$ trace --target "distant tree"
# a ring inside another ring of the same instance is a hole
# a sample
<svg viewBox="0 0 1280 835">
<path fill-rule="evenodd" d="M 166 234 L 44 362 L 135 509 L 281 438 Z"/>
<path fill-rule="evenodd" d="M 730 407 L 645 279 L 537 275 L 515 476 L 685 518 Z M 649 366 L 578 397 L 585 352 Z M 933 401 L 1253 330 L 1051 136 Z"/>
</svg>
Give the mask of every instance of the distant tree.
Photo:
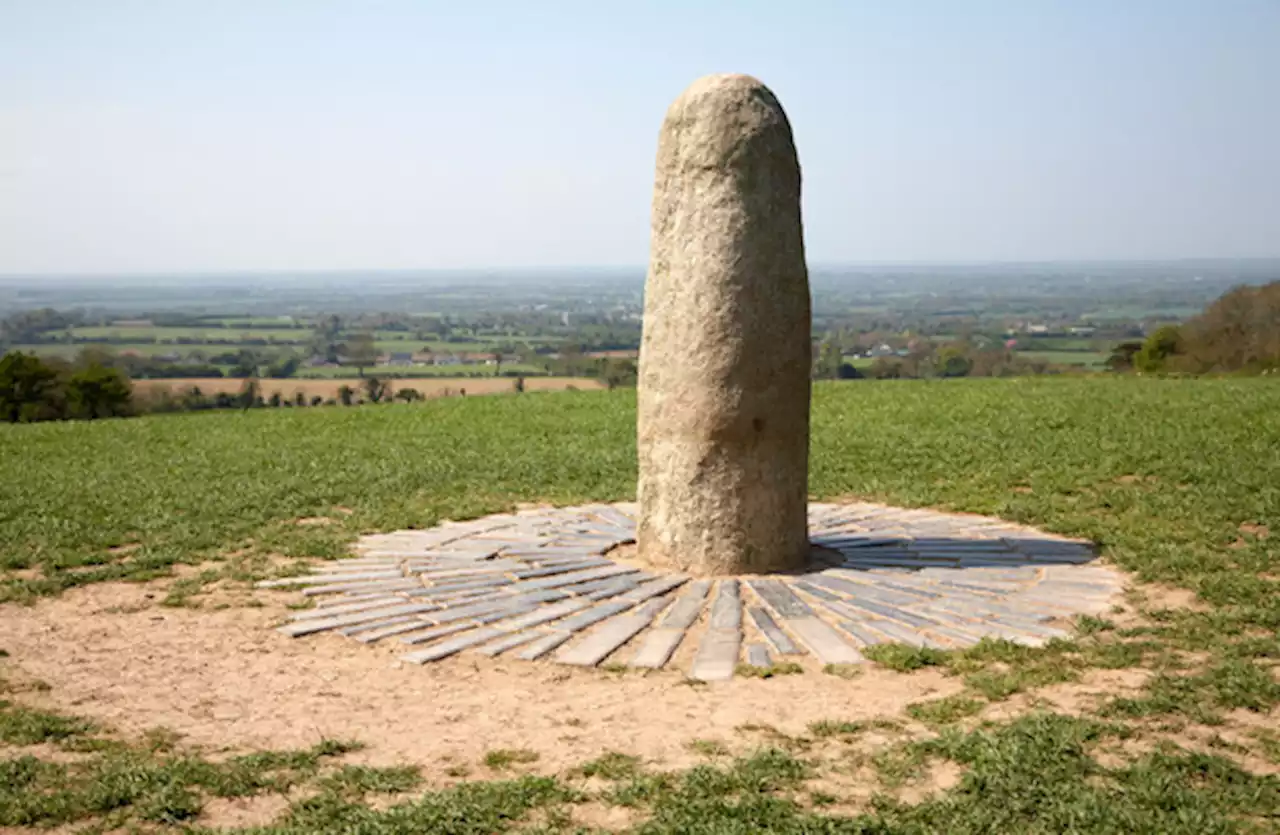
<svg viewBox="0 0 1280 835">
<path fill-rule="evenodd" d="M 286 379 L 292 377 L 301 365 L 301 359 L 295 355 L 289 355 L 271 363 L 268 367 L 268 376 L 272 378 L 281 379 Z"/>
<path fill-rule="evenodd" d="M 842 362 L 839 368 L 838 375 L 838 379 L 858 379 L 864 376 L 858 368 L 847 362 Z"/>
<path fill-rule="evenodd" d="M 381 402 L 385 399 L 389 399 L 393 393 L 392 384 L 387 380 L 374 376 L 364 379 L 364 387 L 366 395 L 371 402 L 376 404 Z"/>
<path fill-rule="evenodd" d="M 1229 291 L 1181 328 L 1182 339 L 1178 346 L 1178 368 L 1198 372 L 1261 371 L 1280 367 L 1280 280 L 1258 287 L 1244 286 Z"/>
<path fill-rule="evenodd" d="M 896 359 L 890 359 L 886 357 L 882 357 L 875 360 L 868 371 L 870 377 L 877 379 L 897 379 L 907 376 L 904 372 L 904 363 Z"/>
<path fill-rule="evenodd" d="M 235 378 L 249 378 L 257 376 L 260 364 L 259 358 L 256 353 L 242 348 L 237 354 L 231 370 L 228 375 Z"/>
<path fill-rule="evenodd" d="M 363 377 L 365 368 L 370 367 L 376 364 L 378 355 L 376 343 L 371 332 L 363 332 L 354 335 L 345 343 L 344 352 L 347 363 L 357 367 L 359 376 Z"/>
<path fill-rule="evenodd" d="M 343 406 L 351 406 L 353 402 L 355 391 L 352 387 L 344 384 L 338 388 L 338 398 Z"/>
<path fill-rule="evenodd" d="M 1133 356 L 1133 365 L 1137 370 L 1145 372 L 1157 372 L 1165 370 L 1170 358 L 1181 352 L 1182 338 L 1179 327 L 1168 325 L 1158 329 L 1145 340 L 1141 349 Z"/>
<path fill-rule="evenodd" d="M 1133 370 L 1135 356 L 1143 347 L 1143 342 L 1129 341 L 1117 344 L 1104 364 L 1109 370 L 1118 372 Z"/>
<path fill-rule="evenodd" d="M 66 390 L 67 413 L 70 418 L 91 419 L 125 416 L 131 413 L 132 387 L 127 377 L 116 369 L 94 364 L 76 371 L 67 379 Z"/>
<path fill-rule="evenodd" d="M 237 398 L 237 406 L 243 410 L 247 410 L 258 405 L 261 399 L 259 392 L 259 385 L 256 379 L 252 378 L 248 378 L 244 382 Z"/>
<path fill-rule="evenodd" d="M 970 373 L 973 364 L 966 351 L 967 346 L 962 344 L 948 344 L 938 350 L 935 359 L 935 366 L 940 375 L 946 377 L 961 377 L 966 376 Z"/>
<path fill-rule="evenodd" d="M 838 341 L 833 335 L 824 339 L 815 353 L 814 359 L 813 378 L 818 379 L 837 379 L 839 372 L 840 366 L 843 361 L 843 351 Z"/>
<path fill-rule="evenodd" d="M 61 419 L 65 414 L 65 406 L 59 384 L 58 371 L 34 356 L 18 352 L 10 352 L 0 360 L 0 418 L 8 422 L 33 422 L 43 420 Z"/>
</svg>

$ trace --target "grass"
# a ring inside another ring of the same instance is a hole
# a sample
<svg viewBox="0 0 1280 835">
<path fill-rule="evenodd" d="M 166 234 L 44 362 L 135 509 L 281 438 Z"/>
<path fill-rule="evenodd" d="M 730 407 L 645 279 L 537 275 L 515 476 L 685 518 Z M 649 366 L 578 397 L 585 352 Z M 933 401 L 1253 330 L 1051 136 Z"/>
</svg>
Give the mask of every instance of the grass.
<svg viewBox="0 0 1280 835">
<path fill-rule="evenodd" d="M 980 712 L 984 706 L 984 702 L 962 696 L 953 696 L 934 700 L 914 703 L 907 706 L 906 711 L 909 716 L 930 725 L 947 725 Z"/>
<path fill-rule="evenodd" d="M 1280 524 L 1280 386 L 1268 379 L 1020 379 L 818 384 L 814 395 L 811 491 L 818 498 L 850 497 L 991 514 L 1098 541 L 1105 555 L 1141 580 L 1194 591 L 1195 608 L 1135 599 L 1142 619 L 1081 618 L 1079 639 L 1030 648 L 992 640 L 958 653 L 885 645 L 866 654 L 903 674 L 932 666 L 964 682 L 964 693 L 911 706 L 908 714 L 934 729 L 929 736 L 894 743 L 868 760 L 880 773 L 880 792 L 861 813 L 840 817 L 815 809 L 803 784 L 825 766 L 800 744 L 733 759 L 721 742 L 693 743 L 712 762 L 683 772 L 650 772 L 620 751 L 582 767 L 610 785 L 592 800 L 635 809 L 642 832 L 1266 832 L 1280 819 L 1278 781 L 1243 770 L 1239 751 L 1280 758 L 1280 739 L 1263 731 L 1191 752 L 1159 729 L 1232 722 L 1236 714 L 1253 714 L 1264 724 L 1280 704 L 1280 588 L 1274 543 Z M 444 400 L 414 406 L 188 415 L 92 423 L 0 427 L 0 470 L 22 476 L 0 481 L 0 600 L 25 602 L 88 582 L 165 576 L 176 563 L 207 564 L 174 589 L 171 605 L 196 605 L 209 583 L 235 583 L 290 569 L 290 557 L 338 557 L 357 532 L 415 526 L 507 509 L 524 500 L 561 503 L 632 498 L 634 487 L 634 398 L 630 393 L 580 393 Z M 567 780 L 541 777 L 467 783 L 389 807 L 367 802 L 368 795 L 414 791 L 411 771 L 343 769 L 325 752 L 270 752 L 211 764 L 173 742 L 116 744 L 75 719 L 8 702 L 0 710 L 0 742 L 17 753 L 0 760 L 0 825 L 55 825 L 92 820 L 113 828 L 191 823 L 210 795 L 309 787 L 266 832 L 498 832 L 517 828 L 570 829 L 564 816 L 581 795 Z M 1038 713 L 970 728 L 981 705 L 1104 669 L 1148 669 L 1148 683 L 1077 717 Z M 912 804 L 895 792 L 944 762 L 959 770 L 959 785 Z M 869 723 L 816 723 L 808 732 L 853 756 Z M 85 761 L 66 763 L 21 753 L 36 741 L 78 753 Z M 484 763 L 495 771 L 512 766 L 511 752 L 490 752 Z M 1117 758 L 1111 748 L 1140 735 L 1145 746 Z M 328 525 L 296 525 L 303 517 L 327 517 Z"/>
<path fill-rule="evenodd" d="M 781 662 L 765 667 L 760 667 L 748 664 L 738 664 L 735 669 L 735 676 L 747 678 L 759 678 L 766 679 L 778 676 L 804 674 L 804 667 L 794 662 Z"/>
<path fill-rule="evenodd" d="M 483 759 L 485 766 L 492 770 L 499 771 L 508 769 L 515 765 L 533 763 L 539 759 L 539 755 L 535 752 L 525 749 L 495 749 L 487 752 Z"/>
</svg>

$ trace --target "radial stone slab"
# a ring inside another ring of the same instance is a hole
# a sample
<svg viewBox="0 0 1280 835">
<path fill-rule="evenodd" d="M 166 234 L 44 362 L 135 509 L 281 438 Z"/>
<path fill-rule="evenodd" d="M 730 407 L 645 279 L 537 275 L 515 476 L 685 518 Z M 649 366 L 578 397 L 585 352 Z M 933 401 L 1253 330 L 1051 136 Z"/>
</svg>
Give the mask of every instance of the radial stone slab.
<svg viewBox="0 0 1280 835">
<path fill-rule="evenodd" d="M 636 505 L 620 503 L 527 511 L 362 538 L 356 558 L 320 567 L 315 574 L 259 583 L 263 587 L 296 587 L 318 603 L 278 629 L 294 638 L 332 630 L 361 642 L 400 642 L 407 651 L 402 659 L 421 664 L 465 652 L 594 667 L 609 657 L 636 668 L 668 668 L 679 655 L 691 678 L 729 679 L 740 660 L 752 664 L 810 654 L 821 663 L 860 663 L 864 646 L 881 643 L 960 649 L 990 636 L 1030 645 L 1069 635 L 1062 619 L 1107 611 L 1124 584 L 1119 572 L 1095 564 L 1091 545 L 994 519 L 867 504 L 810 504 L 809 538 L 825 557 L 808 572 L 705 579 L 649 571 L 612 555 L 634 540 Z"/>
</svg>

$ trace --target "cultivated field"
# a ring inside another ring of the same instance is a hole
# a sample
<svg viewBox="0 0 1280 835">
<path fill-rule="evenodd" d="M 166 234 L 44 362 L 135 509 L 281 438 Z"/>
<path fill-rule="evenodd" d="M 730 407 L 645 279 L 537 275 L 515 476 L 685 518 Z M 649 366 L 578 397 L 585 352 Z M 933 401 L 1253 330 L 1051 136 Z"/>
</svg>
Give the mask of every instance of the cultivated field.
<svg viewBox="0 0 1280 835">
<path fill-rule="evenodd" d="M 890 645 L 867 666 L 696 686 L 678 674 L 574 669 L 465 655 L 426 668 L 397 666 L 395 648 L 359 647 L 334 635 L 296 643 L 270 630 L 299 601 L 295 593 L 254 590 L 251 582 L 341 555 L 353 536 L 500 511 L 528 502 L 572 503 L 634 496 L 634 393 L 572 391 L 359 408 L 203 413 L 101 422 L 0 427 L 0 650 L 0 828 L 100 825 L 102 829 L 267 826 L 266 833 L 571 831 L 865 833 L 1267 833 L 1280 823 L 1280 554 L 1280 384 L 1273 380 L 1025 379 L 823 383 L 815 387 L 811 494 L 990 514 L 1099 542 L 1105 559 L 1130 573 L 1133 588 L 1118 610 L 1078 621 L 1079 639 L 1030 648 L 995 641 L 953 653 Z"/>
<path fill-rule="evenodd" d="M 425 397 L 438 397 L 508 393 L 515 392 L 516 379 L 507 377 L 440 377 L 436 378 L 411 378 L 390 380 L 393 390 L 412 387 Z M 358 398 L 363 397 L 363 379 L 354 377 L 323 379 L 261 379 L 259 384 L 262 395 L 268 397 L 277 392 L 287 399 L 291 399 L 300 391 L 309 399 L 317 396 L 327 399 L 336 399 L 344 385 L 354 389 Z M 164 388 L 175 394 L 197 387 L 206 396 L 222 393 L 239 393 L 245 380 L 232 378 L 206 379 L 159 379 L 134 381 L 135 389 L 145 396 Z M 525 391 L 599 390 L 605 387 L 602 381 L 586 378 L 530 377 L 525 379 Z"/>
</svg>

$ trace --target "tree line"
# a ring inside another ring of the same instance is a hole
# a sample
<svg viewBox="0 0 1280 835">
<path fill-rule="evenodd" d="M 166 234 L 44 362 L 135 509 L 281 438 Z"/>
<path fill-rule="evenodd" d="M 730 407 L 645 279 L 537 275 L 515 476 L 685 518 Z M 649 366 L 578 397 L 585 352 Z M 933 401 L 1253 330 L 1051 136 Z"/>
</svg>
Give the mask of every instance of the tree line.
<svg viewBox="0 0 1280 835">
<path fill-rule="evenodd" d="M 1166 325 L 1154 331 L 1145 340 L 1126 342 L 1116 347 L 1106 364 L 1114 370 L 1153 373 L 1234 373 L 1255 374 L 1280 372 L 1280 280 L 1261 286 L 1241 286 L 1226 293 L 1197 316 L 1180 325 Z"/>
<path fill-rule="evenodd" d="M 0 419 L 9 422 L 30 422 L 72 419 L 93 419 L 124 416 L 133 414 L 132 387 L 128 377 L 117 369 L 96 363 L 70 363 L 54 359 L 44 359 L 18 352 L 10 352 L 0 359 Z"/>
</svg>

